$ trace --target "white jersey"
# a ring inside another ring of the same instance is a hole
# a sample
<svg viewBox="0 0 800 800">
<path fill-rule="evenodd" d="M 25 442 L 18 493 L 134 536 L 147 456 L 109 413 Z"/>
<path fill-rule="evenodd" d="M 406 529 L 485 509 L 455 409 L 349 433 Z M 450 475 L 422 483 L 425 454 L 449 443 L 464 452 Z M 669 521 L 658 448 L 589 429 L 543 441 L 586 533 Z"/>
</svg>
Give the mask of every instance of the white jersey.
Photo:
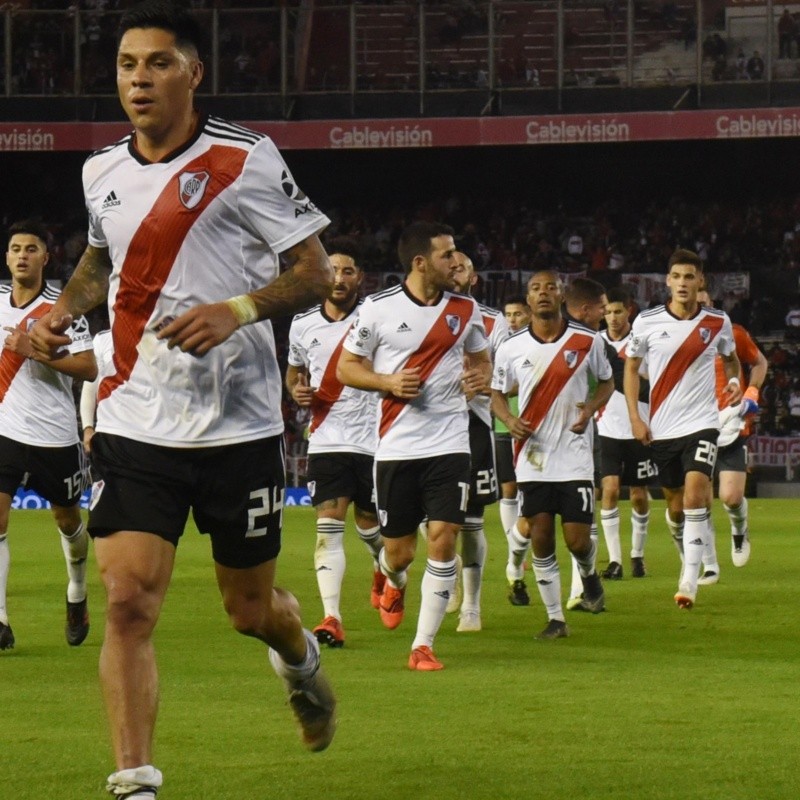
<svg viewBox="0 0 800 800">
<path fill-rule="evenodd" d="M 72 390 L 73 379 L 40 362 L 24 358 L 9 350 L 3 349 L 0 353 L 0 434 L 20 443 L 46 447 L 62 447 L 77 444 L 79 440 L 75 403 Z M 36 321 L 50 311 L 60 294 L 59 290 L 46 285 L 38 296 L 21 308 L 13 306 L 12 285 L 1 285 L 0 290 L 0 327 L 15 327 L 28 331 Z M 65 333 L 73 340 L 67 348 L 72 355 L 92 349 L 92 342 L 87 320 L 80 316 Z"/>
<path fill-rule="evenodd" d="M 503 314 L 497 310 L 479 303 L 479 307 L 488 341 L 488 348 L 492 361 L 501 342 L 508 338 L 509 332 L 508 324 Z M 492 427 L 491 400 L 489 395 L 479 394 L 469 401 L 468 406 L 470 411 L 489 427 Z"/>
<path fill-rule="evenodd" d="M 634 320 L 631 338 L 627 350 L 628 356 L 646 359 L 650 383 L 650 429 L 654 440 L 676 438 L 689 435 L 705 429 L 714 429 L 720 427 L 715 390 L 715 359 L 717 352 L 728 356 L 735 348 L 734 337 L 731 322 L 723 311 L 700 306 L 692 319 L 680 320 L 663 305 L 643 312 Z"/>
<path fill-rule="evenodd" d="M 580 435 L 569 430 L 577 419 L 580 404 L 587 400 L 590 374 L 600 381 L 611 379 L 612 373 L 603 341 L 596 332 L 576 322 L 565 320 L 563 332 L 554 342 L 544 342 L 537 338 L 528 327 L 513 334 L 501 345 L 496 356 L 492 385 L 493 389 L 507 394 L 518 383 L 519 417 L 529 423 L 534 432 L 524 441 L 514 440 L 515 469 L 518 482 L 557 482 L 593 479 L 592 424 Z"/>
<path fill-rule="evenodd" d="M 288 362 L 292 366 L 306 369 L 309 374 L 309 383 L 314 392 L 311 408 L 311 419 L 308 452 L 312 454 L 326 452 L 355 452 L 373 456 L 377 442 L 376 433 L 377 394 L 345 386 L 336 378 L 336 369 L 345 338 L 354 320 L 358 317 L 359 302 L 346 318 L 336 321 L 327 316 L 321 304 L 295 316 L 290 327 Z"/>
<path fill-rule="evenodd" d="M 634 439 L 630 418 L 624 393 L 615 389 L 607 404 L 596 414 L 598 432 L 600 436 L 619 440 Z M 619 340 L 611 339 L 608 331 L 604 330 L 599 333 L 607 343 L 614 348 L 620 359 L 625 360 L 627 356 L 627 348 L 631 335 L 631 330 Z M 649 419 L 649 407 L 647 403 L 639 401 L 638 406 L 639 414 L 646 424 Z"/>
<path fill-rule="evenodd" d="M 113 357 L 113 342 L 110 330 L 102 330 L 93 337 L 93 347 L 98 373 L 94 382 L 85 381 L 82 386 L 80 402 L 80 412 L 81 424 L 83 428 L 95 426 L 95 421 L 97 398 L 97 393 L 100 384 L 105 377 L 113 374 L 114 370 Z"/>
<path fill-rule="evenodd" d="M 282 433 L 281 382 L 271 324 L 267 321 L 246 325 L 201 358 L 168 347 L 155 336 L 162 325 L 193 307 L 254 291 L 272 281 L 280 271 L 277 255 L 323 229 L 330 221 L 301 193 L 273 142 L 266 136 L 215 118 L 202 118 L 192 139 L 162 162 L 147 163 L 134 148 L 132 135 L 90 156 L 83 169 L 83 185 L 90 218 L 89 243 L 96 248 L 108 247 L 113 266 L 109 284 L 109 313 L 115 353 L 115 372 L 101 383 L 98 395 L 98 430 L 170 447 L 196 447 L 237 443 Z"/>
<path fill-rule="evenodd" d="M 461 387 L 464 354 L 487 350 L 487 341 L 479 308 L 472 297 L 445 292 L 434 306 L 423 305 L 411 296 L 403 284 L 366 298 L 344 344 L 348 351 L 371 360 L 376 373 L 394 374 L 405 368 L 421 367 L 421 395 L 413 400 L 403 400 L 390 395 L 382 396 L 378 406 L 378 443 L 375 460 L 407 460 L 454 453 L 469 453 L 468 415 L 466 398 Z"/>
</svg>

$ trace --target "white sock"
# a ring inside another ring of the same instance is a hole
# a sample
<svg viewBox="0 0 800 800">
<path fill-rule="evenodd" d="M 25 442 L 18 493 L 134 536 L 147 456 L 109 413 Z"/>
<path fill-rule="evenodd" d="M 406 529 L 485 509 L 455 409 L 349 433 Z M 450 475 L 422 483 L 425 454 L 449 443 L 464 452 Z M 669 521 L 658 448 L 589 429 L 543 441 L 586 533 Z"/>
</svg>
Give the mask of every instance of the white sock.
<svg viewBox="0 0 800 800">
<path fill-rule="evenodd" d="M 462 612 L 468 611 L 480 613 L 480 601 L 482 576 L 486 558 L 487 546 L 483 520 L 467 519 L 461 531 L 462 543 L 462 566 L 463 596 L 461 608 Z"/>
<path fill-rule="evenodd" d="M 499 511 L 501 523 L 504 533 L 508 536 L 511 529 L 515 524 L 519 516 L 519 504 L 516 498 L 510 499 L 504 498 L 499 500 Z"/>
<path fill-rule="evenodd" d="M 523 563 L 530 547 L 530 540 L 522 536 L 515 521 L 515 523 L 508 532 L 508 560 L 506 568 L 506 576 L 509 583 L 522 579 L 524 575 Z"/>
<path fill-rule="evenodd" d="M 560 574 L 555 554 L 540 560 L 534 556 L 532 560 L 534 573 L 541 599 L 547 611 L 548 619 L 565 621 L 561 600 L 561 587 Z"/>
<path fill-rule="evenodd" d="M 731 535 L 748 535 L 748 505 L 747 500 L 744 496 L 741 503 L 738 507 L 727 506 L 727 504 L 723 504 L 725 510 L 728 515 L 731 525 Z"/>
<path fill-rule="evenodd" d="M 356 524 L 356 530 L 359 537 L 373 558 L 374 569 L 378 570 L 378 558 L 382 545 L 382 539 L 380 533 L 380 527 L 376 526 L 371 528 L 362 528 Z"/>
<path fill-rule="evenodd" d="M 89 536 L 82 522 L 77 530 L 69 536 L 59 529 L 62 548 L 64 553 L 69 581 L 67 589 L 67 600 L 72 603 L 79 602 L 85 599 L 87 594 L 86 579 L 89 542 Z"/>
<path fill-rule="evenodd" d="M 590 529 L 590 537 L 591 547 L 590 552 L 587 557 L 579 561 L 575 556 L 571 554 L 572 571 L 570 593 L 570 598 L 580 597 L 583 593 L 583 585 L 582 576 L 588 576 L 594 572 L 597 552 L 597 544 L 598 538 L 596 526 L 593 524 Z"/>
<path fill-rule="evenodd" d="M 385 548 L 382 548 L 379 554 L 379 564 L 381 571 L 386 577 L 389 585 L 396 589 L 401 589 L 405 587 L 407 582 L 407 570 L 402 570 L 396 571 L 388 566 Z"/>
<path fill-rule="evenodd" d="M 160 788 L 163 783 L 163 777 L 161 772 L 151 765 L 143 765 L 138 767 L 125 769 L 111 774 L 107 779 L 106 790 L 113 795 L 118 796 L 131 794 L 142 788 Z"/>
<path fill-rule="evenodd" d="M 644 550 L 648 531 L 649 519 L 650 516 L 649 511 L 642 514 L 633 511 L 631 512 L 632 536 L 631 557 L 637 557 L 642 558 L 644 555 Z"/>
<path fill-rule="evenodd" d="M 671 536 L 680 556 L 682 564 L 684 561 L 684 543 L 683 545 L 684 522 L 678 523 L 672 520 L 667 509 L 665 512 L 665 519 Z"/>
<path fill-rule="evenodd" d="M 346 561 L 344 546 L 344 538 L 345 522 L 329 518 L 319 518 L 316 524 L 317 531 L 316 546 L 314 554 L 314 564 L 318 586 L 325 616 L 333 616 L 341 621 L 340 603 L 342 582 L 345 573 Z"/>
<path fill-rule="evenodd" d="M 278 652 L 269 647 L 269 660 L 276 674 L 291 684 L 299 683 L 313 676 L 319 667 L 320 661 L 320 654 L 318 642 L 311 632 L 304 628 L 303 632 L 306 639 L 307 647 L 305 657 L 299 664 L 291 665 L 285 662 Z"/>
<path fill-rule="evenodd" d="M 579 576 L 587 577 L 595 572 L 595 566 L 597 550 L 597 536 L 590 536 L 590 548 L 587 554 L 580 558 L 573 555 L 574 562 L 578 569 Z"/>
<path fill-rule="evenodd" d="M 715 538 L 715 530 L 710 511 L 707 517 L 707 527 L 702 562 L 705 572 L 713 572 L 719 574 L 720 571 L 716 549 Z"/>
<path fill-rule="evenodd" d="M 600 516 L 602 528 L 608 552 L 609 562 L 622 563 L 620 535 L 620 516 L 619 507 L 611 509 L 601 509 Z"/>
<path fill-rule="evenodd" d="M 421 583 L 421 603 L 416 634 L 412 646 L 412 650 L 423 645 L 432 647 L 435 636 L 444 618 L 450 595 L 455 590 L 456 576 L 456 559 L 445 562 L 428 559 Z"/>
<path fill-rule="evenodd" d="M 697 589 L 697 584 L 707 533 L 707 509 L 701 508 L 699 509 L 684 509 L 684 530 L 683 537 L 684 567 L 681 581 L 693 594 Z"/>
<path fill-rule="evenodd" d="M 10 551 L 7 539 L 7 534 L 0 534 L 0 622 L 8 626 L 7 605 L 7 584 L 10 567 Z"/>
</svg>

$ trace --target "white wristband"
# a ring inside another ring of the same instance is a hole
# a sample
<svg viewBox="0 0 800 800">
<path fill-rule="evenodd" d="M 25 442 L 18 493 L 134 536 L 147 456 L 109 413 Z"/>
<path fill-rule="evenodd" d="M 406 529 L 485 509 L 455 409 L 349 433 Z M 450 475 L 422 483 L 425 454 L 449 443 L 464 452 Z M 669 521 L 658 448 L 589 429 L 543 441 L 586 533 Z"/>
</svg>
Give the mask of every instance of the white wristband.
<svg viewBox="0 0 800 800">
<path fill-rule="evenodd" d="M 224 301 L 228 306 L 236 318 L 239 325 L 241 326 L 255 322 L 259 318 L 254 300 L 247 294 L 233 297 Z"/>
<path fill-rule="evenodd" d="M 740 381 L 738 377 L 734 376 L 729 379 L 728 383 L 731 384 L 735 384 L 736 386 L 740 386 Z"/>
</svg>

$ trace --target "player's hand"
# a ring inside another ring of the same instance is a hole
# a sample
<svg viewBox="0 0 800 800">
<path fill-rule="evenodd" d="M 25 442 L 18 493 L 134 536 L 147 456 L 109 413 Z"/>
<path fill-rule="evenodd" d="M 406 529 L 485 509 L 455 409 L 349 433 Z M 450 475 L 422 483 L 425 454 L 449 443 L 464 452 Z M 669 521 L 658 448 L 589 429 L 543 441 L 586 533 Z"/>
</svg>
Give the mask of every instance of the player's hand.
<svg viewBox="0 0 800 800">
<path fill-rule="evenodd" d="M 291 395 L 295 403 L 301 407 L 308 407 L 312 404 L 313 390 L 308 384 L 307 377 L 304 373 L 297 374 L 297 380 L 293 386 L 291 391 Z"/>
<path fill-rule="evenodd" d="M 485 392 L 489 389 L 486 379 L 485 371 L 472 368 L 464 371 L 461 376 L 461 386 L 466 396 L 468 401 L 477 395 Z"/>
<path fill-rule="evenodd" d="M 505 423 L 511 435 L 514 439 L 521 440 L 527 439 L 533 432 L 533 428 L 524 420 L 518 417 L 511 417 L 507 423 Z"/>
<path fill-rule="evenodd" d="M 50 311 L 37 320 L 31 328 L 28 334 L 33 350 L 33 357 L 38 357 L 45 361 L 55 360 L 69 354 L 68 347 L 71 343 L 71 338 L 65 334 L 73 320 L 72 315 L 57 313 Z"/>
<path fill-rule="evenodd" d="M 93 427 L 89 426 L 83 429 L 83 446 L 86 454 L 89 455 L 91 452 L 91 440 L 94 436 L 95 430 Z"/>
<path fill-rule="evenodd" d="M 4 330 L 8 332 L 3 344 L 4 349 L 9 350 L 26 359 L 33 357 L 33 348 L 29 337 L 22 329 L 15 327 L 4 326 Z"/>
<path fill-rule="evenodd" d="M 421 392 L 420 367 L 407 368 L 388 376 L 387 391 L 391 394 L 400 399 L 411 400 L 420 396 Z"/>
<path fill-rule="evenodd" d="M 723 391 L 724 394 L 728 401 L 726 405 L 736 405 L 741 401 L 743 394 L 741 387 L 738 381 L 732 381 L 727 384 Z"/>
<path fill-rule="evenodd" d="M 631 422 L 633 437 L 646 446 L 650 445 L 652 441 L 652 436 L 649 427 L 640 419 Z"/>
<path fill-rule="evenodd" d="M 233 312 L 225 302 L 196 306 L 160 328 L 157 334 L 158 339 L 167 341 L 170 350 L 176 347 L 195 356 L 202 356 L 227 339 L 239 328 L 239 324 Z"/>
<path fill-rule="evenodd" d="M 758 413 L 759 409 L 759 392 L 757 388 L 753 386 L 750 386 L 744 391 L 741 402 L 742 408 L 739 415 L 743 417 Z"/>
</svg>

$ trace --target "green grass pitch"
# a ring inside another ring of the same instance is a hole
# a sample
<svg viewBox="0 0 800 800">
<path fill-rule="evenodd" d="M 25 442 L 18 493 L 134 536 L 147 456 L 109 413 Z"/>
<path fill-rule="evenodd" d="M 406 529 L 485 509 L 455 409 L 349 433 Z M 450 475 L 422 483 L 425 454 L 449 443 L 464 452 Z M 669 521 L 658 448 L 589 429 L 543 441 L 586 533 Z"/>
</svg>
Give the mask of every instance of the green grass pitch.
<svg viewBox="0 0 800 800">
<path fill-rule="evenodd" d="M 572 637 L 550 643 L 532 639 L 546 619 L 530 576 L 531 607 L 513 608 L 505 598 L 505 543 L 494 506 L 487 513 L 488 560 L 483 593 L 483 632 L 456 634 L 457 615 L 447 615 L 435 647 L 446 668 L 440 673 L 414 673 L 405 668 L 419 603 L 422 550 L 411 572 L 406 619 L 396 631 L 384 630 L 369 603 L 370 561 L 350 522 L 347 531 L 348 566 L 342 607 L 348 640 L 343 650 L 324 650 L 323 663 L 339 695 L 339 732 L 328 752 L 312 755 L 301 749 L 280 683 L 269 668 L 263 646 L 230 630 L 214 584 L 208 542 L 191 528 L 180 545 L 176 570 L 156 636 L 162 695 L 154 761 L 166 777 L 158 800 L 393 800 L 513 800 L 520 797 L 571 800 L 791 800 L 800 797 L 800 690 L 798 502 L 793 500 L 750 500 L 753 549 L 749 565 L 737 570 L 730 562 L 727 520 L 717 502 L 715 512 L 722 572 L 720 584 L 701 588 L 694 611 L 678 611 L 673 601 L 679 564 L 663 520 L 663 502 L 654 502 L 646 559 L 649 577 L 606 584 L 608 612 L 595 616 L 567 612 Z M 64 569 L 60 545 L 48 512 L 12 512 L 9 611 L 18 647 L 0 654 L 0 797 L 10 800 L 100 800 L 112 764 L 96 673 L 103 627 L 102 592 L 93 560 L 90 569 L 91 634 L 81 648 L 69 648 L 63 639 Z M 312 509 L 287 508 L 278 582 L 297 594 L 310 628 L 322 618 L 312 563 L 315 532 Z M 629 552 L 630 525 L 627 505 L 623 506 L 623 552 Z M 561 544 L 562 585 L 568 586 L 569 566 Z"/>
</svg>

